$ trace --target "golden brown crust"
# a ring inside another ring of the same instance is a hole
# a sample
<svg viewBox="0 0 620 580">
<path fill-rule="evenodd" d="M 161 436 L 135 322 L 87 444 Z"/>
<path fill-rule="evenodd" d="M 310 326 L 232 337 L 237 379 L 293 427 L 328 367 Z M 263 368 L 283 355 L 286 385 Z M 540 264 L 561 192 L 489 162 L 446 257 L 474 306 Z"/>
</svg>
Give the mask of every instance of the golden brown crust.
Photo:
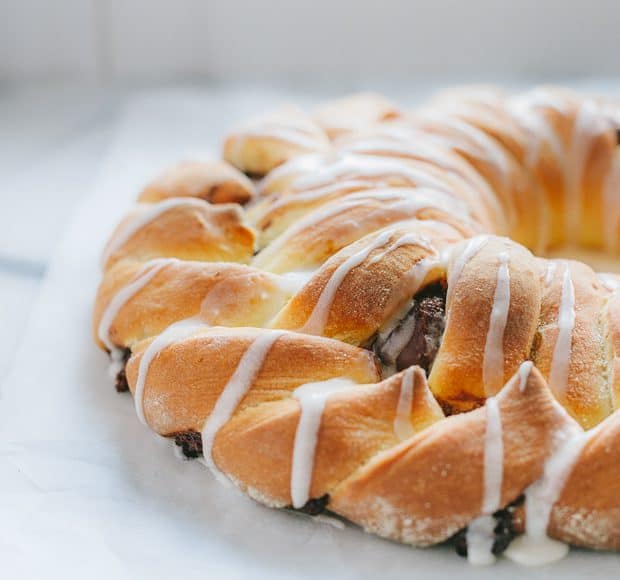
<svg viewBox="0 0 620 580">
<path fill-rule="evenodd" d="M 307 325 L 313 314 L 319 315 L 320 301 L 337 270 L 349 259 L 383 237 L 385 241 L 369 253 L 359 265 L 350 270 L 338 286 L 330 303 L 325 305 L 323 314 L 325 325 L 321 328 L 306 328 L 306 332 L 319 332 L 324 335 L 354 344 L 362 344 L 405 307 L 417 290 L 435 281 L 445 278 L 445 271 L 439 259 L 439 254 L 444 247 L 457 241 L 462 236 L 459 232 L 442 223 L 429 220 L 419 223 L 414 221 L 373 233 L 349 245 L 326 261 L 310 280 L 287 304 L 272 323 L 275 328 L 300 329 Z M 418 263 L 424 260 L 435 263 L 423 271 L 423 265 Z"/>
<path fill-rule="evenodd" d="M 488 231 L 499 234 L 507 233 L 509 225 L 507 215 L 496 194 L 485 178 L 478 173 L 474 168 L 446 143 L 431 139 L 424 133 L 413 128 L 410 123 L 399 120 L 392 123 L 386 123 L 380 126 L 353 134 L 338 140 L 335 144 L 339 151 L 351 153 L 434 164 L 446 174 L 466 184 L 473 199 L 467 199 L 471 211 L 492 217 Z"/>
<path fill-rule="evenodd" d="M 104 261 L 106 270 L 121 259 L 131 259 L 143 261 L 159 257 L 174 257 L 186 260 L 249 262 L 254 250 L 254 232 L 244 222 L 244 217 L 238 205 L 227 204 L 215 206 L 190 198 L 180 198 L 176 200 L 165 200 L 157 204 L 140 204 L 121 222 L 112 235 L 104 253 Z"/>
<path fill-rule="evenodd" d="M 620 276 L 610 276 L 615 283 L 616 287 L 607 288 L 609 296 L 604 312 L 608 331 L 608 337 L 610 344 L 610 355 L 613 361 L 611 368 L 611 383 L 613 387 L 614 401 L 614 408 L 620 408 L 620 291 Z"/>
<path fill-rule="evenodd" d="M 433 109 L 427 114 L 414 118 L 413 123 L 426 133 L 436 136 L 439 141 L 447 144 L 467 161 L 491 186 L 509 219 L 508 235 L 529 247 L 537 247 L 538 221 L 541 217 L 541 212 L 531 212 L 538 206 L 537 193 L 530 175 L 522 163 L 524 152 L 522 131 L 506 114 L 503 110 L 496 111 L 491 115 L 492 123 L 486 122 L 487 118 L 482 108 L 471 105 L 464 107 L 446 107 L 445 111 L 440 108 Z"/>
<path fill-rule="evenodd" d="M 587 547 L 592 546 L 606 550 L 620 550 L 620 506 L 618 502 L 620 495 L 620 413 L 616 412 L 605 421 L 587 443 L 574 467 L 552 512 L 549 533 L 556 538 L 574 545 Z"/>
<path fill-rule="evenodd" d="M 255 328 L 238 328 L 212 327 L 198 332 L 192 337 L 173 343 L 159 352 L 149 367 L 144 395 L 144 412 L 147 423 L 153 430 L 164 435 L 190 430 L 200 431 L 223 389 L 233 374 L 243 355 L 254 340 L 263 333 L 274 332 Z M 315 337 L 294 333 L 283 333 L 272 345 L 238 410 L 276 400 L 304 383 L 345 376 L 359 383 L 373 382 L 379 379 L 378 365 L 373 355 L 367 351 L 322 337 Z M 134 391 L 141 357 L 149 342 L 145 341 L 136 345 L 126 371 L 130 389 Z"/>
<path fill-rule="evenodd" d="M 420 161 L 343 153 L 337 154 L 331 153 L 323 156 L 315 155 L 298 157 L 269 174 L 262 182 L 260 187 L 261 201 L 250 210 L 249 214 L 260 233 L 260 247 L 265 246 L 286 229 L 308 213 L 329 202 L 345 197 L 349 194 L 366 190 L 389 187 L 432 188 L 454 196 L 472 208 L 471 214 L 474 221 L 481 224 L 486 231 L 493 228 L 494 217 L 487 206 L 479 203 L 478 196 L 467 183 L 456 175 L 446 173 L 430 163 Z"/>
<path fill-rule="evenodd" d="M 505 238 L 490 238 L 475 256 L 465 264 L 457 280 L 449 277 L 464 249 L 465 243 L 455 250 L 448 270 L 449 290 L 446 325 L 441 345 L 428 380 L 435 396 L 454 410 L 470 410 L 482 404 L 485 398 L 494 394 L 517 369 L 522 362 L 529 359 L 531 347 L 537 327 L 541 298 L 539 262 L 524 248 Z M 484 384 L 483 373 L 485 350 L 498 279 L 498 257 L 501 252 L 508 252 L 508 267 L 510 278 L 510 304 L 502 340 L 504 365 L 502 379 L 498 385 Z"/>
<path fill-rule="evenodd" d="M 112 343 L 119 347 L 130 348 L 139 341 L 156 335 L 175 322 L 188 318 L 199 317 L 206 324 L 232 326 L 264 326 L 283 306 L 290 296 L 291 289 L 276 276 L 244 265 L 225 262 L 210 263 L 174 260 L 156 273 L 145 286 L 129 297 L 116 314 L 109 328 L 109 337 Z M 142 273 L 152 266 L 152 262 L 143 263 L 130 260 L 119 261 L 107 271 L 97 293 L 93 318 L 94 332 L 99 344 L 104 346 L 98 335 L 102 317 L 115 296 Z"/>
<path fill-rule="evenodd" d="M 552 130 L 538 136 L 540 141 L 539 152 L 529 168 L 538 184 L 548 207 L 545 227 L 549 228 L 547 247 L 553 248 L 572 241 L 585 247 L 605 249 L 607 245 L 606 235 L 601 225 L 601 212 L 604 212 L 605 178 L 609 172 L 617 141 L 614 128 L 610 122 L 589 107 L 592 101 L 565 90 L 552 87 L 543 87 L 523 96 L 517 111 L 530 118 L 534 115 Z"/>
<path fill-rule="evenodd" d="M 399 118 L 402 113 L 396 105 L 381 95 L 373 93 L 360 93 L 326 103 L 315 110 L 314 117 L 317 122 L 326 132 L 331 139 L 359 130 L 374 124 Z"/>
<path fill-rule="evenodd" d="M 559 401 L 585 429 L 594 427 L 614 410 L 613 387 L 609 373 L 612 362 L 607 341 L 607 325 L 604 315 L 604 307 L 608 296 L 595 274 L 587 265 L 578 262 L 566 261 L 555 266 L 543 291 L 535 351 L 532 359 L 545 377 L 550 378 L 554 352 L 559 333 L 558 324 L 565 272 L 569 272 L 575 298 L 575 321 L 571 336 L 570 355 L 566 385 L 550 383 L 550 387 Z"/>
<path fill-rule="evenodd" d="M 235 130 L 225 139 L 223 147 L 223 158 L 228 162 L 245 173 L 256 176 L 262 176 L 294 156 L 304 153 L 328 150 L 329 140 L 323 130 L 301 111 L 293 107 L 289 107 L 253 120 Z"/>
<path fill-rule="evenodd" d="M 326 404 L 318 434 L 313 481 L 311 487 L 311 497 L 318 498 L 331 493 L 340 482 L 378 453 L 400 443 L 393 427 L 405 372 L 378 383 L 357 386 L 332 396 Z M 218 434 L 214 449 L 214 457 L 219 467 L 244 489 L 250 489 L 270 505 L 285 506 L 291 504 L 290 486 L 295 435 L 300 415 L 300 404 L 291 397 L 264 405 L 254 406 L 238 413 Z M 409 418 L 414 432 L 420 431 L 443 418 L 443 413 L 429 392 L 423 370 L 416 368 L 413 378 L 413 399 Z"/>
<path fill-rule="evenodd" d="M 453 416 L 438 422 L 401 444 L 378 455 L 342 483 L 331 496 L 330 508 L 367 529 L 382 536 L 417 545 L 430 545 L 447 539 L 480 514 L 483 494 L 484 436 L 486 425 L 486 414 L 483 408 L 470 413 Z M 555 404 L 540 374 L 535 371 L 530 374 L 523 392 L 518 380 L 513 380 L 498 399 L 502 419 L 504 454 L 503 482 L 500 504 L 505 505 L 516 499 L 525 487 L 540 477 L 545 459 L 553 446 L 551 434 L 566 422 L 566 417 Z"/>
<path fill-rule="evenodd" d="M 223 161 L 217 160 L 211 161 L 188 161 L 180 163 L 164 172 L 146 186 L 139 195 L 138 200 L 144 202 L 154 202 L 173 197 L 196 197 L 212 203 L 235 203 L 244 204 L 254 197 L 254 185 L 246 176 L 231 165 Z"/>
<path fill-rule="evenodd" d="M 366 235 L 389 225 L 413 219 L 442 221 L 468 237 L 480 227 L 471 220 L 470 216 L 460 210 L 456 199 L 451 199 L 441 192 L 410 188 L 387 188 L 379 190 L 362 191 L 324 205 L 306 216 L 286 231 L 271 244 L 257 255 L 253 262 L 254 266 L 277 273 L 314 269 L 324 262 L 336 252 Z"/>
</svg>

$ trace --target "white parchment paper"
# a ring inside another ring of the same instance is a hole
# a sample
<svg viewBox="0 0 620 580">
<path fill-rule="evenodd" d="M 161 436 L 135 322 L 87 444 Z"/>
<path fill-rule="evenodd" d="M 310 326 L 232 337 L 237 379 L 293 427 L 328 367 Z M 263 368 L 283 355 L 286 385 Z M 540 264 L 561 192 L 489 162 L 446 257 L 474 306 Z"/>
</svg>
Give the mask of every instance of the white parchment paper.
<svg viewBox="0 0 620 580">
<path fill-rule="evenodd" d="M 305 517 L 263 508 L 234 490 L 222 486 L 198 463 L 176 459 L 170 442 L 152 434 L 136 420 L 130 395 L 116 393 L 107 374 L 107 358 L 94 346 L 91 336 L 91 308 L 99 275 L 99 255 L 104 242 L 116 222 L 133 201 L 140 186 L 164 166 L 198 150 L 217 150 L 218 139 L 235 120 L 281 101 L 283 95 L 258 91 L 198 93 L 185 91 L 138 97 L 128 108 L 117 137 L 91 195 L 83 202 L 57 251 L 10 376 L 3 387 L 0 414 L 0 578 L 201 578 L 369 578 L 585 578 L 616 578 L 620 569 L 620 556 L 573 551 L 567 559 L 551 567 L 526 570 L 504 560 L 491 569 L 473 568 L 447 548 L 417 550 L 369 536 L 351 525 L 342 531 Z"/>
</svg>

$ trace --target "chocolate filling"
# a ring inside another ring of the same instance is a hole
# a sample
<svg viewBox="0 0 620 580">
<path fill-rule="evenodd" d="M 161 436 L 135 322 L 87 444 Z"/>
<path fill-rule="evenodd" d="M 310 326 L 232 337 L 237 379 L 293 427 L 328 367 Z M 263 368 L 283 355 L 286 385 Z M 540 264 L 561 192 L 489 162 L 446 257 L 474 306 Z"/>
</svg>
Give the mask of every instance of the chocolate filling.
<svg viewBox="0 0 620 580">
<path fill-rule="evenodd" d="M 428 374 L 431 368 L 439 348 L 445 324 L 446 286 L 440 282 L 428 286 L 414 297 L 411 307 L 405 316 L 385 339 L 377 338 L 373 345 L 373 350 L 384 363 L 396 367 L 397 372 L 413 365 L 421 366 Z"/>
<path fill-rule="evenodd" d="M 194 459 L 203 456 L 202 441 L 201 434 L 195 431 L 185 431 L 174 435 L 175 444 L 181 448 L 183 455 L 189 459 Z"/>
<path fill-rule="evenodd" d="M 330 495 L 326 494 L 316 499 L 311 499 L 302 507 L 297 509 L 290 507 L 290 509 L 312 516 L 318 515 L 326 511 L 329 500 L 329 496 Z"/>
<path fill-rule="evenodd" d="M 504 552 L 518 533 L 514 520 L 514 514 L 516 510 L 524 501 L 524 496 L 522 495 L 505 508 L 497 511 L 493 514 L 496 524 L 494 530 L 494 540 L 492 548 L 492 554 L 498 555 Z M 467 557 L 468 553 L 467 540 L 467 527 L 461 530 L 452 538 L 457 554 L 463 557 Z"/>
<path fill-rule="evenodd" d="M 117 374 L 115 378 L 115 388 L 118 393 L 125 392 L 129 390 L 129 388 L 125 371 L 127 362 L 131 355 L 131 350 L 128 348 L 123 349 L 123 354 L 122 358 L 123 366 L 121 370 Z"/>
</svg>

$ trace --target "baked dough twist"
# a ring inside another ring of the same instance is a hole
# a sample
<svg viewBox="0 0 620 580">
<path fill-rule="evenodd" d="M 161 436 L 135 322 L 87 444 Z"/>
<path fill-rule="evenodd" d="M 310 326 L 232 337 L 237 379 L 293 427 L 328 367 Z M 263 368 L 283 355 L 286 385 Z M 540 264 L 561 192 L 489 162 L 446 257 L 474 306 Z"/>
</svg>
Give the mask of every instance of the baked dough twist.
<svg viewBox="0 0 620 580">
<path fill-rule="evenodd" d="M 543 88 L 512 97 L 495 90 L 461 90 L 443 94 L 424 108 L 409 114 L 376 95 L 362 95 L 323 106 L 312 116 L 292 108 L 235 130 L 224 142 L 224 162 L 182 164 L 148 186 L 140 196 L 141 204 L 120 224 L 106 247 L 103 279 L 95 302 L 94 325 L 98 344 L 111 353 L 120 384 L 129 383 L 138 416 L 158 434 L 176 438 L 188 456 L 203 454 L 206 465 L 264 504 L 316 513 L 325 508 L 385 537 L 423 547 L 452 538 L 473 562 L 486 563 L 501 551 L 524 564 L 550 560 L 566 552 L 563 542 L 597 549 L 620 550 L 620 358 L 620 276 L 596 273 L 582 262 L 534 257 L 569 245 L 617 255 L 620 230 L 620 155 L 614 104 L 552 88 Z M 255 185 L 241 173 L 265 177 Z"/>
</svg>

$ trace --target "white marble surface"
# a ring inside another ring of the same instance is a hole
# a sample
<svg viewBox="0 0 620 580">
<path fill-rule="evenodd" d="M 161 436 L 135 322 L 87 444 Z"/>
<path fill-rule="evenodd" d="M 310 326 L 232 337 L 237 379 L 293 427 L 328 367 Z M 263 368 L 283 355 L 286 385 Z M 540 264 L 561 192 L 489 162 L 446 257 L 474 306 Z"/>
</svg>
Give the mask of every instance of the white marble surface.
<svg viewBox="0 0 620 580">
<path fill-rule="evenodd" d="M 113 133 L 122 104 L 117 92 L 58 86 L 54 87 L 32 87 L 0 92 L 0 385 L 7 371 L 24 328 L 48 262 L 58 241 L 71 220 L 76 201 L 92 188 L 93 179 Z"/>
</svg>

